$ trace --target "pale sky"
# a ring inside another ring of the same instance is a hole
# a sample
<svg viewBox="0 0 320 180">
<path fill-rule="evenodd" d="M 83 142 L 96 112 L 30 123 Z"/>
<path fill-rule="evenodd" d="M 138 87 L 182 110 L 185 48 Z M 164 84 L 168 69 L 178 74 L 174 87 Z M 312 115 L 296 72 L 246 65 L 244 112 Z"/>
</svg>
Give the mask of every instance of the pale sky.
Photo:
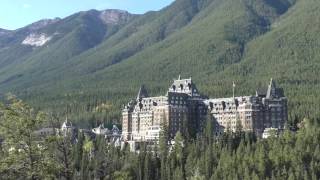
<svg viewBox="0 0 320 180">
<path fill-rule="evenodd" d="M 106 9 L 117 9 L 126 10 L 130 12 L 130 13 L 141 14 L 151 10 L 159 10 L 173 2 L 175 0 L 0 0 L 0 28 L 13 30 L 14 29 L 20 28 L 41 19 L 59 17 L 63 18 L 79 11 L 83 11 L 93 9 L 103 10 Z"/>
</svg>

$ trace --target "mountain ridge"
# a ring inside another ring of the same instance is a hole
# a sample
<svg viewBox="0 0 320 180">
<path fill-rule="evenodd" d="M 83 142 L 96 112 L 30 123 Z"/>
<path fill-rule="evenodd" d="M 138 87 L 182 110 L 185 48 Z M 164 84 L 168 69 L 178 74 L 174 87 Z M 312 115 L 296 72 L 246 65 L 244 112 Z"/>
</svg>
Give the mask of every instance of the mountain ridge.
<svg viewBox="0 0 320 180">
<path fill-rule="evenodd" d="M 136 92 L 141 83 L 146 84 L 152 95 L 163 93 L 171 79 L 180 74 L 187 77 L 192 76 L 204 93 L 214 97 L 222 97 L 231 94 L 230 86 L 234 80 L 238 85 L 237 94 L 253 94 L 256 87 L 263 86 L 272 76 L 281 84 L 289 96 L 290 122 L 308 116 L 315 117 L 319 114 L 315 109 L 317 97 L 316 88 L 320 83 L 316 78 L 318 74 L 313 68 L 319 66 L 315 49 L 319 26 L 313 25 L 311 19 L 317 17 L 317 10 L 320 6 L 320 2 L 313 0 L 273 0 L 269 1 L 261 0 L 177 0 L 169 6 L 159 11 L 149 12 L 143 15 L 133 15 L 126 19 L 126 13 L 123 23 L 107 25 L 98 17 L 98 13 L 94 11 L 78 13 L 60 20 L 57 27 L 45 29 L 46 33 L 51 34 L 59 30 L 63 33 L 49 41 L 47 45 L 31 50 L 26 47 L 16 49 L 29 52 L 22 58 L 16 58 L 8 56 L 7 50 L 2 48 L 0 39 L 0 64 L 9 63 L 8 67 L 0 66 L 0 87 L 3 92 L 11 91 L 33 104 L 40 104 L 43 109 L 56 111 L 63 114 L 67 105 L 76 108 L 74 118 L 82 122 L 94 115 L 109 121 L 119 118 L 119 110 L 122 104 L 127 102 Z M 112 103 L 112 108 L 104 114 L 95 112 L 88 107 L 98 106 L 100 101 Z M 307 105 L 301 105 L 300 101 L 305 101 Z M 12 60 L 19 62 L 11 65 Z M 288 47 L 290 42 L 295 47 Z M 297 85 L 304 83 L 303 88 Z M 302 76 L 294 74 L 298 71 Z M 303 99 L 308 94 L 312 96 Z M 306 114 L 306 108 L 311 111 Z M 306 45 L 299 49 L 299 45 Z"/>
</svg>

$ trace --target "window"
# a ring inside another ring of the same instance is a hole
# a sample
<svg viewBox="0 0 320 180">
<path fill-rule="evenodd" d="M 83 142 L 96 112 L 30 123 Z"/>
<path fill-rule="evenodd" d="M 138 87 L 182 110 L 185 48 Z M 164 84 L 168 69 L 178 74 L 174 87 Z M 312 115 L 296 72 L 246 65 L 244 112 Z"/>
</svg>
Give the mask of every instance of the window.
<svg viewBox="0 0 320 180">
<path fill-rule="evenodd" d="M 176 90 L 176 86 L 174 84 L 172 87 L 174 91 Z"/>
</svg>

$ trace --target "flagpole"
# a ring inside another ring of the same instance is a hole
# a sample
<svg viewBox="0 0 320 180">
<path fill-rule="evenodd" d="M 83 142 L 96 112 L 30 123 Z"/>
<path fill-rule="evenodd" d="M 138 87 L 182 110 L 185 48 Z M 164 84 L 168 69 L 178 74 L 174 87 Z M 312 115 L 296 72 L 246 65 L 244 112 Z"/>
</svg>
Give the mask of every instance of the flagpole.
<svg viewBox="0 0 320 180">
<path fill-rule="evenodd" d="M 233 98 L 235 98 L 235 83 L 233 81 Z"/>
</svg>

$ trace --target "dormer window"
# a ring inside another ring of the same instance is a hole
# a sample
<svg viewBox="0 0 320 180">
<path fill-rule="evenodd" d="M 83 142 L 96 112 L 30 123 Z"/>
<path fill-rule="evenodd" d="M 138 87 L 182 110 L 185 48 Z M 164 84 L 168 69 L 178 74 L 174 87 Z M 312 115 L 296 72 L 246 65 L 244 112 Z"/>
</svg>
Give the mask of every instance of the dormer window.
<svg viewBox="0 0 320 180">
<path fill-rule="evenodd" d="M 174 84 L 172 87 L 175 92 L 176 90 L 176 86 Z"/>
<path fill-rule="evenodd" d="M 180 89 L 183 90 L 183 86 L 184 85 L 180 84 Z"/>
<path fill-rule="evenodd" d="M 223 110 L 227 109 L 226 108 L 226 104 L 223 100 L 222 103 Z"/>
<path fill-rule="evenodd" d="M 211 101 L 209 104 L 211 111 L 213 108 L 213 103 Z"/>
</svg>

